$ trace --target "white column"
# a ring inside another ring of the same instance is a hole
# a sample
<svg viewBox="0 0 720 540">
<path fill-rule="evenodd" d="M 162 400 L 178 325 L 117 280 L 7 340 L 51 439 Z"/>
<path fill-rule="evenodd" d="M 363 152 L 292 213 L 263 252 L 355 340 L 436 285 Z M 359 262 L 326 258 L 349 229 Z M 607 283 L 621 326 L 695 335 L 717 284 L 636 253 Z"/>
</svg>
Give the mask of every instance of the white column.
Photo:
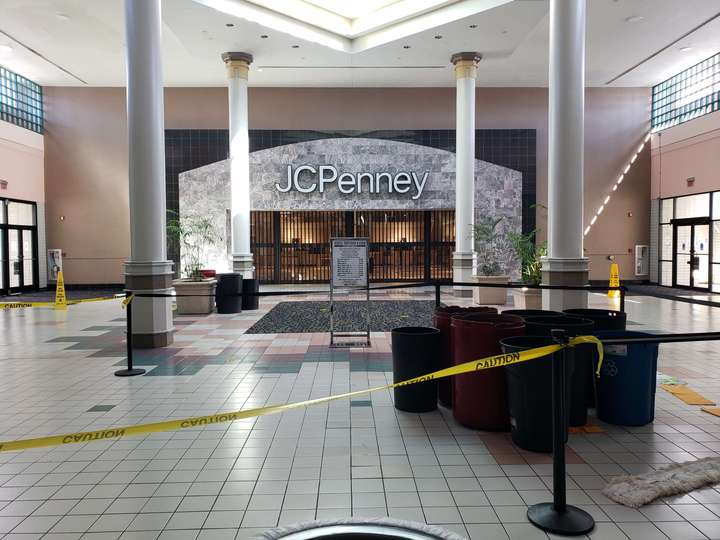
<svg viewBox="0 0 720 540">
<path fill-rule="evenodd" d="M 457 282 L 471 282 L 476 264 L 477 255 L 474 250 L 473 231 L 475 206 L 474 202 L 475 150 L 475 87 L 478 63 L 482 57 L 477 52 L 463 52 L 451 56 L 456 78 L 456 180 L 455 184 L 456 194 L 455 216 L 456 228 L 456 244 L 453 256 L 453 280 Z M 454 287 L 455 296 L 472 296 L 472 287 Z"/>
<path fill-rule="evenodd" d="M 163 87 L 161 55 L 161 0 L 125 0 L 125 17 L 127 52 L 127 104 L 129 159 L 129 196 L 131 253 L 126 265 L 126 287 L 135 292 L 167 294 L 171 292 L 173 262 L 166 259 L 166 212 Z M 139 347 L 156 347 L 171 344 L 173 328 L 170 298 L 136 298 L 133 302 L 133 328 L 134 344 Z"/>
<path fill-rule="evenodd" d="M 244 278 L 253 278 L 253 258 L 250 246 L 250 196 L 249 147 L 248 122 L 248 71 L 253 59 L 252 55 L 241 52 L 228 52 L 221 55 L 226 65 L 228 81 L 229 113 L 229 145 L 231 165 L 230 170 L 231 192 L 231 235 L 232 265 L 233 271 L 242 273 Z"/>
<path fill-rule="evenodd" d="M 586 285 L 588 281 L 588 261 L 583 252 L 584 108 L 586 0 L 550 0 L 549 92 L 548 207 L 548 256 L 543 262 L 543 283 L 553 285 Z M 587 292 L 546 290 L 543 294 L 543 305 L 545 309 L 558 310 L 587 306 Z"/>
</svg>

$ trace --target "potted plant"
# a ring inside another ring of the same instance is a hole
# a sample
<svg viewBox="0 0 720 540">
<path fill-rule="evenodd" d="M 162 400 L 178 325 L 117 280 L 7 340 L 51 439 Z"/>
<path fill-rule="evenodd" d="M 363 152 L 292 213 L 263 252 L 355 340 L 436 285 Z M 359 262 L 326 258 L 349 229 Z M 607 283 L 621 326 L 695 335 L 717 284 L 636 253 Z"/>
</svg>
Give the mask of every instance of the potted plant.
<svg viewBox="0 0 720 540">
<path fill-rule="evenodd" d="M 197 215 L 191 215 L 182 218 L 175 216 L 168 220 L 167 227 L 168 236 L 180 245 L 182 266 L 181 278 L 173 281 L 173 286 L 177 294 L 177 314 L 207 314 L 212 312 L 214 308 L 214 297 L 217 280 L 212 277 L 204 277 L 202 268 L 206 260 L 209 248 L 220 242 L 220 235 L 211 219 Z"/>
<path fill-rule="evenodd" d="M 513 233 L 509 235 L 510 242 L 516 253 L 521 265 L 521 282 L 530 285 L 539 285 L 542 279 L 541 270 L 542 264 L 540 259 L 546 255 L 547 250 L 545 242 L 537 244 L 536 239 L 537 229 L 526 233 Z M 521 288 L 512 290 L 515 305 L 515 309 L 542 309 L 542 295 L 540 289 Z"/>
<path fill-rule="evenodd" d="M 508 284 L 510 279 L 508 275 L 503 275 L 501 267 L 495 256 L 499 235 L 496 229 L 504 217 L 494 218 L 486 216 L 481 218 L 473 227 L 473 234 L 475 242 L 475 249 L 478 255 L 476 274 L 472 277 L 477 283 L 494 284 Z M 473 302 L 480 305 L 505 305 L 507 298 L 507 289 L 499 287 L 473 287 Z"/>
</svg>

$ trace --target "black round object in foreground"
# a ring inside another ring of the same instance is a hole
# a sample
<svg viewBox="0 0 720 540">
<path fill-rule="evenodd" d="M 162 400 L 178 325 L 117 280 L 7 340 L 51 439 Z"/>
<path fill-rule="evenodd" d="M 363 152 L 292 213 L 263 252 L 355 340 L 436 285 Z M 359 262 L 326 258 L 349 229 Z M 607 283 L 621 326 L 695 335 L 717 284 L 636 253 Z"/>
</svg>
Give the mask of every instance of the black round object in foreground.
<svg viewBox="0 0 720 540">
<path fill-rule="evenodd" d="M 396 383 L 434 372 L 439 368 L 439 361 L 441 346 L 441 338 L 439 329 L 429 327 L 402 327 L 392 330 L 393 382 Z M 433 411 L 437 408 L 438 385 L 436 380 L 430 380 L 403 387 L 394 388 L 394 400 L 395 406 L 398 410 L 417 413 Z"/>
<path fill-rule="evenodd" d="M 579 508 L 569 505 L 565 507 L 565 511 L 561 512 L 556 510 L 552 502 L 536 504 L 528 508 L 527 516 L 531 523 L 545 531 L 554 534 L 570 536 L 575 536 L 584 535 L 593 530 L 595 525 L 594 520 L 590 514 Z"/>
</svg>

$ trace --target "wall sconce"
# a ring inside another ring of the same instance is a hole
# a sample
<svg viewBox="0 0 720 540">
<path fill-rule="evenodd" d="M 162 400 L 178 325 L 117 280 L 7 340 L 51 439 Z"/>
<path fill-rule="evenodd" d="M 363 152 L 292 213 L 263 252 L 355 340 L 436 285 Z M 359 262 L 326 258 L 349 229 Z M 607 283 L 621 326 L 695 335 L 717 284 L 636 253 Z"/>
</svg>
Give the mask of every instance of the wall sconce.
<svg viewBox="0 0 720 540">
<path fill-rule="evenodd" d="M 8 181 L 0 179 L 0 190 L 7 190 L 8 185 Z"/>
</svg>

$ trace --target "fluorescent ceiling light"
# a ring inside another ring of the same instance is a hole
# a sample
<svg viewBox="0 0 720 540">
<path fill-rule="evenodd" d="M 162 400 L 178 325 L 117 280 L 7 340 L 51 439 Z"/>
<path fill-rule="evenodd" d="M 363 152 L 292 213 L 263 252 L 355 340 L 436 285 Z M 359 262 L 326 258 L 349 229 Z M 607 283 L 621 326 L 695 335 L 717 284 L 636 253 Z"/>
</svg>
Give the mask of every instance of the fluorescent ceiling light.
<svg viewBox="0 0 720 540">
<path fill-rule="evenodd" d="M 0 53 L 7 54 L 14 52 L 12 46 L 4 44 L 2 45 L 0 45 Z"/>
</svg>

